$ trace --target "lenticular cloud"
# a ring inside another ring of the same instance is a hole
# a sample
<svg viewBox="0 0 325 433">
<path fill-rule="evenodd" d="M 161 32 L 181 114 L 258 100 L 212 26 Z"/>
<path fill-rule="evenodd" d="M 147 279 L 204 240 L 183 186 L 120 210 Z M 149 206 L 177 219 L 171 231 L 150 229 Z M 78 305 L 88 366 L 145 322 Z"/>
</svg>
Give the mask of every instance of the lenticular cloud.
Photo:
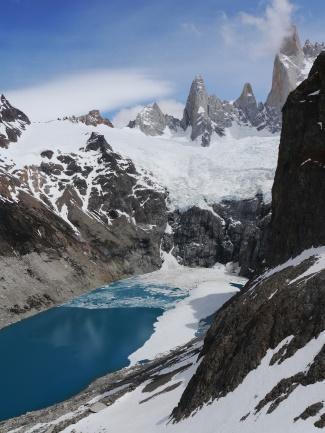
<svg viewBox="0 0 325 433">
<path fill-rule="evenodd" d="M 20 107 L 33 121 L 42 121 L 51 120 L 64 115 L 83 114 L 91 109 L 114 110 L 124 106 L 167 96 L 172 92 L 172 83 L 152 77 L 143 71 L 126 69 L 128 70 L 95 70 L 63 77 L 37 86 L 9 91 L 5 92 L 13 104 Z"/>
</svg>

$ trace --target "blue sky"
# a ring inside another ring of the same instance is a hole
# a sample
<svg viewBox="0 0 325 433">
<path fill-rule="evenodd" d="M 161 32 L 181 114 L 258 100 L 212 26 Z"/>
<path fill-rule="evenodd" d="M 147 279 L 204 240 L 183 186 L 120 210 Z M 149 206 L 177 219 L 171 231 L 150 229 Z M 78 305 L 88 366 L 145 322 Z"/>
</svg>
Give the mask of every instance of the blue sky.
<svg viewBox="0 0 325 433">
<path fill-rule="evenodd" d="M 209 91 L 223 98 L 231 99 L 237 97 L 245 81 L 251 81 L 258 99 L 264 99 L 270 85 L 272 66 L 278 30 L 271 26 L 266 32 L 257 26 L 243 23 L 243 13 L 255 19 L 268 20 L 266 8 L 275 6 L 282 11 L 281 7 L 290 4 L 288 0 L 200 0 L 86 0 L 0 0 L 1 10 L 0 43 L 1 66 L 0 71 L 0 91 L 11 91 L 32 86 L 36 88 L 49 82 L 75 76 L 92 71 L 139 71 L 157 82 L 158 88 L 161 82 L 169 84 L 166 89 L 153 92 L 153 97 L 167 97 L 182 101 L 186 99 L 190 83 L 195 74 L 200 73 L 205 79 Z M 325 40 L 325 2 L 321 0 L 290 0 L 294 8 L 285 18 L 297 23 L 302 39 L 307 38 Z M 123 102 L 128 106 L 151 98 L 146 92 L 144 96 L 139 95 Z M 111 104 L 107 108 L 112 111 L 118 109 L 121 104 Z"/>
</svg>

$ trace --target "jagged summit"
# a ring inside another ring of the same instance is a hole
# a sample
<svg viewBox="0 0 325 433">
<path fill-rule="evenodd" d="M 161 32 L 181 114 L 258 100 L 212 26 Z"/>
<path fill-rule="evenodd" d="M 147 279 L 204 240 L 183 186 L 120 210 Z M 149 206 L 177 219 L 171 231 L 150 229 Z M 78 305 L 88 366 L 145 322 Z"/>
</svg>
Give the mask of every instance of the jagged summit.
<svg viewBox="0 0 325 433">
<path fill-rule="evenodd" d="M 99 110 L 95 109 L 94 110 L 90 110 L 87 115 L 64 117 L 63 120 L 69 120 L 76 123 L 80 122 L 85 124 L 88 126 L 92 126 L 105 125 L 113 128 L 113 125 L 110 120 L 102 116 Z"/>
<path fill-rule="evenodd" d="M 281 127 L 281 110 L 289 94 L 293 90 L 306 78 L 317 55 L 325 49 L 325 43 L 311 43 L 308 39 L 302 48 L 297 28 L 293 25 L 284 40 L 279 51 L 275 56 L 271 89 L 265 103 L 256 101 L 251 83 L 245 83 L 242 93 L 234 102 L 224 101 L 214 95 L 209 95 L 203 78 L 201 74 L 196 75 L 192 82 L 181 122 L 173 117 L 163 114 L 157 104 L 151 104 L 144 108 L 134 121 L 130 122 L 129 127 L 139 127 L 141 131 L 148 135 L 162 135 L 167 126 L 173 131 L 189 130 L 191 139 L 200 142 L 202 146 L 208 146 L 214 133 L 220 136 L 224 135 L 227 128 L 234 126 L 252 127 L 252 134 L 259 133 L 264 130 L 266 134 L 280 133 Z"/>
<path fill-rule="evenodd" d="M 135 120 L 129 123 L 129 127 L 137 127 L 143 132 L 147 135 L 155 136 L 158 135 L 162 135 L 167 125 L 165 116 L 156 102 L 148 105 L 143 108 L 138 114 Z"/>
<path fill-rule="evenodd" d="M 290 57 L 292 56 L 301 57 L 301 61 L 303 61 L 303 52 L 299 36 L 296 25 L 293 25 L 289 34 L 285 37 L 283 41 L 280 49 L 280 53 L 286 55 Z"/>
<path fill-rule="evenodd" d="M 26 127 L 30 122 L 29 118 L 20 110 L 12 106 L 6 97 L 1 93 L 0 100 L 0 147 L 7 147 L 12 142 L 16 142 L 18 138 Z"/>
<path fill-rule="evenodd" d="M 210 142 L 211 135 L 214 129 L 210 118 L 208 105 L 209 105 L 208 95 L 206 90 L 204 81 L 201 75 L 197 75 L 192 82 L 189 94 L 184 111 L 183 118 L 181 123 L 184 130 L 191 125 L 192 129 L 191 136 L 192 141 L 196 139 L 200 136 L 202 136 L 202 145 L 207 146 Z"/>
<path fill-rule="evenodd" d="M 256 118 L 258 111 L 258 106 L 252 87 L 250 83 L 245 83 L 243 90 L 240 96 L 234 103 L 235 106 L 241 110 L 245 115 L 248 121 L 250 121 L 254 126 L 256 122 Z"/>
<path fill-rule="evenodd" d="M 133 128 L 138 128 L 147 135 L 153 136 L 162 135 L 167 127 L 171 130 L 176 131 L 180 128 L 180 121 L 172 116 L 167 114 L 164 114 L 157 103 L 155 102 L 144 107 L 138 114 L 135 120 L 129 122 L 128 127 Z"/>
<path fill-rule="evenodd" d="M 314 60 L 324 46 L 324 44 L 312 44 L 307 40 L 303 48 L 301 45 L 297 29 L 294 25 L 292 28 L 292 33 L 285 38 L 279 52 L 275 58 L 274 64 L 271 90 L 267 98 L 266 105 L 275 109 L 279 114 L 290 92 L 294 90 L 307 76 Z"/>
<path fill-rule="evenodd" d="M 182 122 L 185 129 L 189 125 L 193 126 L 197 119 L 198 114 L 202 114 L 207 113 L 208 109 L 208 96 L 206 90 L 204 81 L 201 75 L 197 75 L 192 82 L 184 111 Z M 196 135 L 195 132 L 191 135 Z"/>
</svg>

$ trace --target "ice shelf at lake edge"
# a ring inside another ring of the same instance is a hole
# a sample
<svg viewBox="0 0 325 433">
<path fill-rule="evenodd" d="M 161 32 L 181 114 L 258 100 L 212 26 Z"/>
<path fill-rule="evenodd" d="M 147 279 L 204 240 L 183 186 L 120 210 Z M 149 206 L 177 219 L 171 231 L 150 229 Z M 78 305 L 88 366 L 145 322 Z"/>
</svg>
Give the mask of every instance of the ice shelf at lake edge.
<svg viewBox="0 0 325 433">
<path fill-rule="evenodd" d="M 230 284 L 231 282 L 243 284 L 248 280 L 244 278 L 228 273 L 224 265 L 218 264 L 211 268 L 191 268 L 180 265 L 172 255 L 164 253 L 164 263 L 161 269 L 155 272 L 139 277 L 142 282 L 158 282 L 189 290 L 189 296 L 177 302 L 174 308 L 169 309 L 161 316 L 158 319 L 154 325 L 154 332 L 144 345 L 128 357 L 132 365 L 142 360 L 151 359 L 176 347 L 184 344 L 196 336 L 200 321 L 214 313 L 238 290 Z"/>
</svg>

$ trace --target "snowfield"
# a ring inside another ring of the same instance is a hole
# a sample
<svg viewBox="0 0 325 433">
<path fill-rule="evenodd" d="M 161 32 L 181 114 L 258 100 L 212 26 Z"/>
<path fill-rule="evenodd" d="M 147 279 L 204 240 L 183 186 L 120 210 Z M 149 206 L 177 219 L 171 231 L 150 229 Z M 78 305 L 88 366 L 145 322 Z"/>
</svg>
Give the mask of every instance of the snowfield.
<svg viewBox="0 0 325 433">
<path fill-rule="evenodd" d="M 57 150 L 77 153 L 79 148 L 84 146 L 92 131 L 103 134 L 115 152 L 132 159 L 137 168 L 143 168 L 152 173 L 157 182 L 169 191 L 170 207 L 184 209 L 194 205 L 205 207 L 224 198 L 251 198 L 258 192 L 262 192 L 265 196 L 266 201 L 269 201 L 277 160 L 279 137 L 264 135 L 251 128 L 245 127 L 230 128 L 224 137 L 214 136 L 210 147 L 204 148 L 195 142 L 191 142 L 187 135 L 172 135 L 167 132 L 161 137 L 148 137 L 137 129 L 121 128 L 110 128 L 102 125 L 94 127 L 66 120 L 31 124 L 16 143 L 11 144 L 9 149 L 0 149 L 0 157 L 20 168 L 26 165 L 39 164 L 41 160 L 40 152 L 47 150 Z"/>
</svg>

